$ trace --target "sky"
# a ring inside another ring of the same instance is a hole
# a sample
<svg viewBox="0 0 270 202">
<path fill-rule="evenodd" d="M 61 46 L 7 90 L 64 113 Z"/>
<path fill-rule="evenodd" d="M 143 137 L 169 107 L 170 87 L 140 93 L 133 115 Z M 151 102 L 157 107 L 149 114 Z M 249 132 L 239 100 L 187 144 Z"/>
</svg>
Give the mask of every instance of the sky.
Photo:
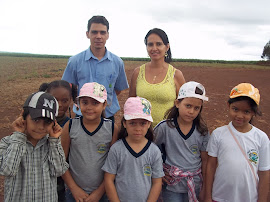
<svg viewBox="0 0 270 202">
<path fill-rule="evenodd" d="M 121 57 L 148 57 L 144 43 L 144 37 L 149 30 L 156 27 L 164 30 L 168 35 L 173 58 L 227 60 L 261 60 L 262 49 L 270 39 L 270 0 L 133 0 L 102 0 L 98 1 L 90 0 L 10 0 L 0 0 L 0 51 L 56 55 L 74 55 L 90 47 L 90 42 L 86 35 L 88 20 L 94 15 L 104 15 L 110 23 L 109 38 L 106 44 L 107 49 Z"/>
</svg>

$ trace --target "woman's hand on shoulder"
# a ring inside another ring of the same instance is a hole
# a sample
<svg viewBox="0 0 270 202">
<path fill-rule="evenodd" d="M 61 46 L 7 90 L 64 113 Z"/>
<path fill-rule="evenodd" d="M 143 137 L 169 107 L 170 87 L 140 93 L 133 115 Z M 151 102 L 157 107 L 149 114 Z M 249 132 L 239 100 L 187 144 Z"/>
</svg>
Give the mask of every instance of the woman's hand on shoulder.
<svg viewBox="0 0 270 202">
<path fill-rule="evenodd" d="M 136 97 L 136 85 L 137 79 L 140 69 L 140 67 L 136 67 L 138 68 L 135 68 L 132 74 L 130 85 L 129 92 L 129 97 Z"/>
<path fill-rule="evenodd" d="M 176 69 L 174 77 L 174 80 L 176 88 L 176 95 L 178 95 L 179 90 L 182 85 L 186 82 L 182 72 L 178 69 Z"/>
</svg>

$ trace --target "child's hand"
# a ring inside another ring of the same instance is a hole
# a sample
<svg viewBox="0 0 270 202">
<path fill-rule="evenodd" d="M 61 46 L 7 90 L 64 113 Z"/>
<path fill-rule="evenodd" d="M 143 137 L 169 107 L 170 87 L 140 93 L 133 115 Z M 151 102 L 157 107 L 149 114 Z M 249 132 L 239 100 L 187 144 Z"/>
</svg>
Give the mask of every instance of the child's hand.
<svg viewBox="0 0 270 202">
<path fill-rule="evenodd" d="M 15 131 L 25 133 L 26 127 L 26 121 L 22 118 L 24 117 L 20 116 L 12 123 L 12 126 L 14 130 Z"/>
<path fill-rule="evenodd" d="M 61 136 L 62 129 L 60 125 L 56 122 L 56 119 L 55 121 L 55 125 L 53 125 L 49 132 L 49 137 L 57 138 Z"/>
<path fill-rule="evenodd" d="M 172 179 L 172 177 L 166 172 L 164 172 L 165 175 L 162 179 L 163 185 L 165 181 L 166 184 L 170 184 L 169 183 Z"/>
<path fill-rule="evenodd" d="M 71 190 L 73 196 L 76 202 L 84 202 L 85 199 L 89 196 L 84 190 L 79 187 L 78 187 L 75 189 Z"/>
</svg>

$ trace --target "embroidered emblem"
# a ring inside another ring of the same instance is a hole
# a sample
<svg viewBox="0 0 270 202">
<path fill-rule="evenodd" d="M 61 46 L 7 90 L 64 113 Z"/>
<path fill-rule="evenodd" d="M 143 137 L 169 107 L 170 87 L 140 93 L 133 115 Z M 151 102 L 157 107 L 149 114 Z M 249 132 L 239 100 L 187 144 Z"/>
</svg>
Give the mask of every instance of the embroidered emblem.
<svg viewBox="0 0 270 202">
<path fill-rule="evenodd" d="M 106 152 L 107 148 L 107 145 L 103 143 L 102 143 L 98 145 L 97 146 L 97 151 L 98 153 L 102 153 L 102 154 Z"/>
<path fill-rule="evenodd" d="M 151 167 L 150 165 L 145 165 L 143 168 L 144 175 L 149 176 L 151 176 L 152 172 Z"/>
<path fill-rule="evenodd" d="M 53 104 L 55 103 L 54 100 L 49 100 L 45 98 L 44 97 L 44 102 L 43 106 L 48 108 L 53 109 Z"/>
<path fill-rule="evenodd" d="M 197 154 L 198 152 L 198 146 L 195 144 L 194 144 L 190 146 L 190 150 L 191 150 L 193 154 Z"/>
<path fill-rule="evenodd" d="M 258 154 L 256 150 L 252 149 L 253 150 L 248 151 L 248 157 L 250 162 L 256 165 L 257 165 L 258 161 Z"/>
</svg>

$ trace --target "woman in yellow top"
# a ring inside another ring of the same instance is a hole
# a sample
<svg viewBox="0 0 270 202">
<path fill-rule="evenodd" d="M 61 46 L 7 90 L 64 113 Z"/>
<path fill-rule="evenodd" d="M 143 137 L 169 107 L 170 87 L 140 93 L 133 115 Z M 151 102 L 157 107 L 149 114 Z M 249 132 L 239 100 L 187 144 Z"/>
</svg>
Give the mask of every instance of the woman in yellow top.
<svg viewBox="0 0 270 202">
<path fill-rule="evenodd" d="M 176 98 L 181 85 L 185 83 L 184 77 L 181 71 L 175 68 L 169 64 L 172 60 L 171 56 L 171 52 L 169 42 L 167 35 L 162 29 L 154 28 L 149 31 L 145 37 L 144 41 L 147 49 L 148 54 L 151 59 L 151 61 L 135 69 L 132 75 L 129 94 L 130 97 L 137 96 L 143 97 L 151 102 L 152 108 L 153 126 L 156 126 L 160 121 L 164 119 L 164 115 L 166 111 L 172 107 Z"/>
</svg>

